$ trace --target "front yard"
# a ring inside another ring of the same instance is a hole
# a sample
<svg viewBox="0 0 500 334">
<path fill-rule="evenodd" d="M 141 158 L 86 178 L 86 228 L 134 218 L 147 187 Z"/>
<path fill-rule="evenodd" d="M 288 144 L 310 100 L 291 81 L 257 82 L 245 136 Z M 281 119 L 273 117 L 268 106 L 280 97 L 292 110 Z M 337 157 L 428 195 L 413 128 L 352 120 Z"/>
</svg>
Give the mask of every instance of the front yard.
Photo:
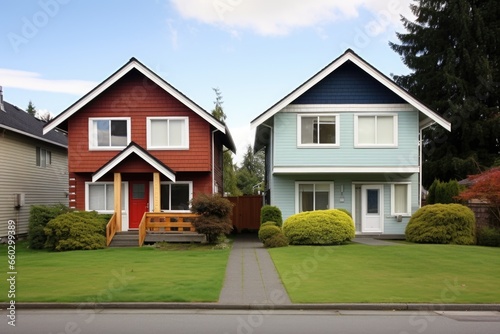
<svg viewBox="0 0 500 334">
<path fill-rule="evenodd" d="M 53 252 L 28 250 L 25 243 L 18 243 L 16 250 L 16 267 L 17 271 L 16 292 L 16 302 L 165 302 L 217 302 L 222 286 L 229 250 L 213 250 L 209 248 L 198 248 L 179 250 L 161 250 L 150 247 L 118 249 L 120 248 L 88 251 Z M 6 256 L 2 256 L 2 270 L 8 273 Z M 7 291 L 2 291 L 0 299 L 3 303 L 7 301 Z M 7 254 L 6 245 L 0 246 L 1 254 Z"/>
<path fill-rule="evenodd" d="M 352 243 L 347 245 L 323 247 L 303 246 L 270 249 L 270 253 L 285 286 L 292 301 L 296 303 L 401 303 L 409 302 L 416 303 L 500 303 L 500 248 L 479 247 L 475 246 L 405 244 L 400 246 L 369 246 Z"/>
</svg>

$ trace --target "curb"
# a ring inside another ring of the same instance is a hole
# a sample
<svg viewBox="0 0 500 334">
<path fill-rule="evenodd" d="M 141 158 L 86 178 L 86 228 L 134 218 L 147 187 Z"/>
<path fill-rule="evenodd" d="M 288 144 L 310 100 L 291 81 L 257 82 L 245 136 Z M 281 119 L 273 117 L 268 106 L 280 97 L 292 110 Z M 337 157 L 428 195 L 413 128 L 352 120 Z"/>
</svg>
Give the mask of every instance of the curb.
<svg viewBox="0 0 500 334">
<path fill-rule="evenodd" d="M 274 310 L 301 310 L 305 311 L 320 310 L 370 310 L 393 311 L 500 311 L 500 304 L 427 304 L 405 303 L 388 303 L 374 304 L 352 303 L 320 304 L 291 304 L 287 305 L 271 304 L 230 304 L 208 303 L 101 303 L 15 303 L 15 309 L 29 309 L 33 310 L 54 309 L 100 310 L 109 309 L 145 309 L 168 310 L 259 310 L 267 311 Z M 0 309 L 6 309 L 11 305 L 8 303 L 0 303 Z"/>
</svg>

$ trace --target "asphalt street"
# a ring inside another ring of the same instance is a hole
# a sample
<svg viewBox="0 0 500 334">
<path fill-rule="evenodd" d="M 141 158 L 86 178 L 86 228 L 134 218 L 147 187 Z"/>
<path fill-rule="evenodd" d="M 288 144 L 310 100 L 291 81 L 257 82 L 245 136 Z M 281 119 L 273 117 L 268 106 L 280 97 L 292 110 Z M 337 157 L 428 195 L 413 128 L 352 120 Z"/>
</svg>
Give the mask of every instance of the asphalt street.
<svg viewBox="0 0 500 334">
<path fill-rule="evenodd" d="M 119 333 L 125 334 L 150 333 L 194 333 L 217 334 L 242 333 L 247 334 L 270 333 L 299 333 L 318 334 L 330 333 L 409 334 L 413 333 L 468 334 L 474 333 L 489 334 L 500 334 L 500 312 L 492 311 L 444 311 L 440 312 L 428 311 L 417 312 L 403 311 L 341 311 L 337 310 L 323 311 L 259 310 L 125 310 L 108 309 L 98 310 L 26 310 L 17 310 L 15 327 L 8 324 L 7 310 L 1 310 L 0 333 L 33 334 L 39 333 L 52 334 Z"/>
</svg>

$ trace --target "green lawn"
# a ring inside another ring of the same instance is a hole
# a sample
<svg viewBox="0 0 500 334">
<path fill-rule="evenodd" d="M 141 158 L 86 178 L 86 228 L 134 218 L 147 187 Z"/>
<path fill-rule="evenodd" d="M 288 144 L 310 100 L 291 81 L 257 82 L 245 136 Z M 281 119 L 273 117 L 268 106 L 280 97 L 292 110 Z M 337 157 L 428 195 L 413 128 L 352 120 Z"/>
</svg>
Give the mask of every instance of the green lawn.
<svg viewBox="0 0 500 334">
<path fill-rule="evenodd" d="M 409 302 L 418 303 L 500 303 L 500 248 L 448 245 L 423 245 L 409 244 L 398 246 L 369 246 L 351 243 L 347 245 L 325 247 L 299 246 L 271 249 L 270 253 L 292 301 L 296 303 L 338 303 L 349 302 L 372 303 L 376 302 L 389 303 Z"/>
<path fill-rule="evenodd" d="M 17 248 L 16 261 L 17 276 L 16 289 L 16 302 L 23 302 L 203 302 L 212 302 L 217 301 L 222 287 L 229 250 L 215 250 L 205 247 L 190 247 L 181 251 L 169 249 L 162 250 L 151 247 L 62 252 L 33 251 L 25 249 L 25 244 L 19 243 Z M 0 265 L 2 272 L 7 273 L 6 245 L 0 246 L 0 258 L 4 259 Z M 7 292 L 0 294 L 0 301 L 7 302 Z"/>
</svg>

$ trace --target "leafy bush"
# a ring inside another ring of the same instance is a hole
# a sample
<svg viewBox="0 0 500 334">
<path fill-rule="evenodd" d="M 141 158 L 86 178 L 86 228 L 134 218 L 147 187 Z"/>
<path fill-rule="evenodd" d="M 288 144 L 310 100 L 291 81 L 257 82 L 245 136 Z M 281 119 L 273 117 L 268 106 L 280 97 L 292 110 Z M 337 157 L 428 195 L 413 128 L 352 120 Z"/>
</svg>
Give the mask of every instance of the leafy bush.
<svg viewBox="0 0 500 334">
<path fill-rule="evenodd" d="M 35 205 L 31 206 L 30 213 L 29 222 L 28 239 L 29 247 L 33 249 L 44 249 L 47 238 L 45 234 L 44 229 L 49 221 L 64 213 L 70 212 L 70 209 L 64 205 L 59 204 L 57 205 L 48 206 L 46 205 Z"/>
<path fill-rule="evenodd" d="M 477 230 L 477 245 L 485 246 L 500 247 L 500 229 L 491 227 L 484 227 Z"/>
<path fill-rule="evenodd" d="M 267 248 L 287 247 L 289 243 L 288 240 L 285 235 L 281 232 L 275 234 L 269 238 L 264 241 L 264 246 Z"/>
<path fill-rule="evenodd" d="M 336 209 L 345 213 L 350 217 L 352 218 L 352 215 L 350 211 L 346 209 L 342 208 L 340 208 Z"/>
<path fill-rule="evenodd" d="M 223 234 L 227 234 L 231 232 L 233 227 L 230 217 L 233 205 L 230 201 L 222 197 L 218 194 L 209 195 L 205 194 L 201 194 L 191 201 L 191 212 L 201 215 L 193 221 L 193 225 L 198 232 L 206 235 L 207 241 L 209 243 L 216 243 L 219 237 Z"/>
<path fill-rule="evenodd" d="M 261 224 L 265 222 L 271 221 L 276 222 L 278 226 L 281 226 L 283 221 L 282 218 L 282 213 L 281 211 L 278 207 L 269 205 L 266 205 L 261 208 Z"/>
<path fill-rule="evenodd" d="M 278 227 L 273 225 L 269 225 L 265 226 L 262 226 L 259 230 L 258 234 L 259 240 L 263 242 L 263 243 L 269 238 L 275 235 L 276 234 L 281 233 L 281 228 Z"/>
<path fill-rule="evenodd" d="M 57 251 L 76 250 L 87 250 L 105 248 L 106 245 L 105 230 L 107 222 L 106 217 L 102 217 L 96 211 L 90 212 L 71 212 L 60 215 L 50 221 L 44 229 L 45 234 L 47 238 L 45 245 L 46 248 Z"/>
<path fill-rule="evenodd" d="M 405 233 L 407 241 L 421 243 L 454 244 L 470 245 L 475 243 L 475 217 L 473 212 L 468 208 L 460 204 L 435 204 L 424 206 L 415 212 L 408 223 Z"/>
<path fill-rule="evenodd" d="M 281 226 L 277 223 L 273 221 L 268 221 L 266 222 L 261 224 L 261 227 L 268 226 L 276 226 L 280 227 Z"/>
<path fill-rule="evenodd" d="M 308 245 L 317 244 L 322 245 L 337 244 L 341 244 L 354 238 L 355 236 L 355 228 L 352 218 L 344 212 L 336 209 L 331 210 L 322 210 L 303 212 L 289 217 L 285 222 L 283 228 L 284 234 L 288 239 L 290 244 L 301 245 Z"/>
<path fill-rule="evenodd" d="M 437 179 L 432 183 L 429 189 L 427 200 L 427 203 L 430 204 L 442 203 L 443 204 L 455 203 L 458 201 L 455 199 L 457 195 L 458 196 L 462 188 L 455 179 L 448 182 L 443 182 Z"/>
</svg>

